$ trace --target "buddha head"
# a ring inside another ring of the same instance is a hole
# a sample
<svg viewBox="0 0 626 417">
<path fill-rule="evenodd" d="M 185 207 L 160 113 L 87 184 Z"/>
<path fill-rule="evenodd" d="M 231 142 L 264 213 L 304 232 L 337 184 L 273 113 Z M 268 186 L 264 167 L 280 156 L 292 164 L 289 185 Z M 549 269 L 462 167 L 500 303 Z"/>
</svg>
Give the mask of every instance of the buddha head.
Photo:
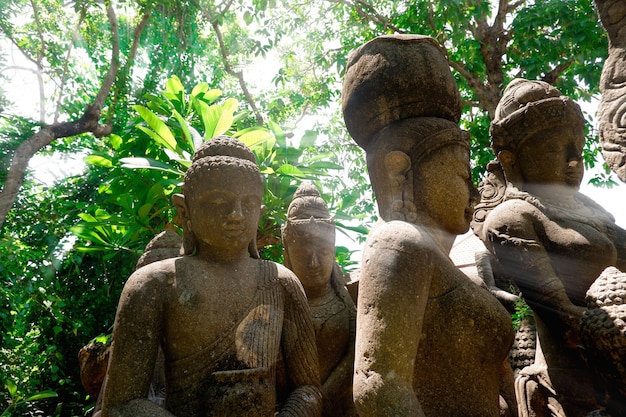
<svg viewBox="0 0 626 417">
<path fill-rule="evenodd" d="M 202 251 L 209 254 L 230 253 L 239 253 L 243 250 L 248 250 L 251 256 L 258 258 L 255 242 L 257 229 L 261 214 L 263 190 L 263 181 L 255 161 L 254 154 L 239 140 L 226 136 L 220 136 L 207 141 L 195 152 L 192 163 L 185 175 L 181 194 L 173 195 L 173 201 L 182 219 L 183 229 L 183 243 L 182 254 L 189 255 Z"/>
<path fill-rule="evenodd" d="M 282 238 L 284 250 L 284 264 L 296 274 L 308 294 L 323 290 L 328 287 L 335 263 L 335 225 L 326 205 L 315 185 L 309 181 L 305 181 L 297 189 L 289 206 L 287 214 L 287 221 L 282 229 Z"/>
</svg>

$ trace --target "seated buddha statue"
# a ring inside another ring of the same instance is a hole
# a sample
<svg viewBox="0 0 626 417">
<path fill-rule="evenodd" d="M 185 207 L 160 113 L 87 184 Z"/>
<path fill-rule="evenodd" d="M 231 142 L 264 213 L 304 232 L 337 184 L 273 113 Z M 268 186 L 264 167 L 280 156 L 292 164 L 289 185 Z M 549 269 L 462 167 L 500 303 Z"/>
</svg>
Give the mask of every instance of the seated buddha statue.
<svg viewBox="0 0 626 417">
<path fill-rule="evenodd" d="M 315 338 L 305 294 L 295 275 L 282 265 L 259 259 L 254 243 L 261 212 L 263 182 L 252 152 L 237 139 L 221 136 L 204 143 L 197 151 L 185 176 L 181 194 L 174 195 L 173 200 L 182 221 L 183 233 L 182 255 L 148 264 L 135 271 L 127 281 L 120 299 L 114 324 L 113 341 L 103 397 L 102 416 L 299 416 L 319 416 L 321 412 L 321 396 Z M 166 389 L 163 408 L 148 399 L 148 393 L 159 348 L 163 351 Z M 276 394 L 278 374 L 286 377 L 290 392 Z"/>
</svg>

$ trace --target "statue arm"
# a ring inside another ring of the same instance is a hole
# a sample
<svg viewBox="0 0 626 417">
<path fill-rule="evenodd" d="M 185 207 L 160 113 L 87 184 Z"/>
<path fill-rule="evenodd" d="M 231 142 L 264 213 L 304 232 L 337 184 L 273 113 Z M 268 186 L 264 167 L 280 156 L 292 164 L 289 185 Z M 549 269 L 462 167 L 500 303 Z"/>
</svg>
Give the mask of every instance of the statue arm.
<svg viewBox="0 0 626 417">
<path fill-rule="evenodd" d="M 554 271 L 550 257 L 539 236 L 542 228 L 540 219 L 545 216 L 537 211 L 514 210 L 510 208 L 498 212 L 497 216 L 490 215 L 485 225 L 488 244 L 509 277 L 513 279 L 520 288 L 524 298 L 534 311 L 546 322 L 558 323 L 566 329 L 562 337 L 568 346 L 573 347 L 579 344 L 578 323 L 585 309 L 579 306 L 574 305 L 567 294 L 565 286 L 561 278 Z"/>
<path fill-rule="evenodd" d="M 102 417 L 143 416 L 172 416 L 172 414 L 147 399 L 162 333 L 162 315 L 163 307 L 161 299 L 163 289 L 157 287 L 143 268 L 134 273 L 126 283 L 119 302 L 114 325 L 113 340 L 103 401 Z"/>
<path fill-rule="evenodd" d="M 351 408 L 352 400 L 352 382 L 354 366 L 354 343 L 352 342 L 347 353 L 333 370 L 323 383 L 322 388 L 323 403 L 324 415 L 333 415 L 333 410 L 345 410 Z"/>
<path fill-rule="evenodd" d="M 284 269 L 282 273 L 286 276 L 283 282 L 286 287 L 285 311 L 284 320 L 282 342 L 288 377 L 294 388 L 283 405 L 278 415 L 282 417 L 296 416 L 303 417 L 321 416 L 322 404 L 322 397 L 320 385 L 319 369 L 315 336 L 307 301 L 304 292 L 297 279 L 291 272 Z"/>
<path fill-rule="evenodd" d="M 415 363 L 433 271 L 432 248 L 419 248 L 420 236 L 416 236 L 416 231 L 409 226 L 385 224 L 370 237 L 364 249 L 358 301 L 354 380 L 354 397 L 355 405 L 360 416 L 425 416 L 413 388 L 413 376 L 416 371 Z"/>
</svg>

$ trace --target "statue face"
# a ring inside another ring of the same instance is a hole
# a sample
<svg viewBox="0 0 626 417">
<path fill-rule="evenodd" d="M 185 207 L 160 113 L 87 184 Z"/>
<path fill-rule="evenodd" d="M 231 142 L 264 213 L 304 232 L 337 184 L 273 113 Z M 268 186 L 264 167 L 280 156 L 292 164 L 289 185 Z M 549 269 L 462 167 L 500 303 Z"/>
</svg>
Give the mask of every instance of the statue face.
<svg viewBox="0 0 626 417">
<path fill-rule="evenodd" d="M 261 207 L 263 187 L 257 176 L 244 170 L 233 167 L 211 168 L 209 175 L 197 180 L 192 194 L 184 197 L 187 204 L 187 215 L 200 250 L 247 249 L 248 244 L 255 239 L 261 212 Z"/>
<path fill-rule="evenodd" d="M 423 211 L 443 230 L 455 235 L 464 233 L 468 230 L 474 206 L 478 200 L 478 193 L 471 181 L 471 170 L 469 162 L 469 151 L 461 146 L 450 145 L 436 150 L 427 156 L 415 169 L 414 199 L 418 212 Z"/>
<path fill-rule="evenodd" d="M 331 227 L 335 227 L 328 224 L 319 225 L 314 222 L 301 224 L 292 225 L 293 231 L 289 236 L 288 241 L 283 242 L 288 253 L 292 271 L 296 274 L 305 289 L 319 288 L 327 285 L 330 279 L 335 258 L 334 232 L 329 232 Z"/>
<path fill-rule="evenodd" d="M 527 140 L 518 151 L 516 161 L 521 172 L 525 190 L 532 192 L 540 187 L 547 187 L 551 189 L 558 187 L 567 190 L 577 191 L 584 175 L 584 166 L 582 160 L 582 154 L 584 139 L 582 132 L 577 132 L 566 129 L 560 129 L 545 132 Z"/>
</svg>

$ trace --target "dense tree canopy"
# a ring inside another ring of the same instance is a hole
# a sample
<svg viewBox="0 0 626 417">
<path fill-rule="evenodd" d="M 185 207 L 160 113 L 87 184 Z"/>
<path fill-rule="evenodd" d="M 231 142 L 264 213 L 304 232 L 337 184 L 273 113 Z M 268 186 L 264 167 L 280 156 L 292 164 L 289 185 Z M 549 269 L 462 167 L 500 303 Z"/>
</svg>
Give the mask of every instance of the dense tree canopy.
<svg viewBox="0 0 626 417">
<path fill-rule="evenodd" d="M 222 132 L 245 137 L 255 150 L 267 182 L 265 201 L 269 208 L 260 229 L 259 245 L 267 258 L 280 259 L 278 231 L 291 195 L 303 177 L 317 180 L 339 224 L 363 233 L 376 216 L 361 153 L 347 135 L 339 111 L 341 83 L 349 51 L 377 35 L 395 33 L 420 33 L 434 37 L 448 50 L 450 63 L 464 101 L 463 125 L 472 135 L 475 179 L 479 179 L 491 154 L 488 145 L 488 125 L 504 86 L 515 77 L 546 80 L 577 100 L 587 101 L 597 94 L 601 67 L 608 45 L 590 0 L 485 1 L 477 0 L 410 1 L 372 0 L 276 1 L 272 0 L 119 0 L 115 1 L 5 0 L 0 3 L 0 76 L 5 82 L 32 73 L 36 88 L 0 89 L 0 358 L 0 410 L 27 416 L 43 409 L 49 415 L 82 414 L 91 405 L 80 385 L 75 352 L 95 336 L 109 334 L 119 291 L 146 242 L 165 227 L 177 227 L 169 197 L 177 188 L 195 142 Z M 84 175 L 62 179 L 53 185 L 38 184 L 27 168 L 32 155 L 88 155 Z M 594 131 L 590 128 L 586 162 L 597 165 Z M 29 114 L 13 105 L 16 95 L 28 94 Z M 51 395 L 54 390 L 57 400 L 27 398 L 38 392 Z M 338 257 L 348 268 L 349 250 L 340 247 Z"/>
</svg>

